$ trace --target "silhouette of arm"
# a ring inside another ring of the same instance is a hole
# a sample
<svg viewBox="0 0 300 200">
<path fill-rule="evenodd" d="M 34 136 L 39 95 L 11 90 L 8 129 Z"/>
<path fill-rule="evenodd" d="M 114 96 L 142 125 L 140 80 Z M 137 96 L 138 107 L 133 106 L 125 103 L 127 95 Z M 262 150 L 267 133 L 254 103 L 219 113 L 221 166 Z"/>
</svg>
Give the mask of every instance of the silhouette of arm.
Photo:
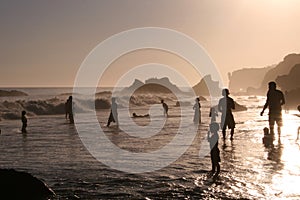
<svg viewBox="0 0 300 200">
<path fill-rule="evenodd" d="M 261 111 L 260 115 L 262 116 L 265 110 L 269 105 L 269 92 L 267 95 L 267 99 L 262 111 Z"/>
</svg>

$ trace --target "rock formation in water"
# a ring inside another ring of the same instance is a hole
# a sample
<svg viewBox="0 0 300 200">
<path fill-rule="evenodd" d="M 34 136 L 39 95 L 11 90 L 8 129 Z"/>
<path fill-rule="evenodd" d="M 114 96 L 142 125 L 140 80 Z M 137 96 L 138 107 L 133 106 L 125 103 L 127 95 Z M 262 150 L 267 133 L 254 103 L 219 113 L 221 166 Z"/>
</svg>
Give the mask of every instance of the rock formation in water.
<svg viewBox="0 0 300 200">
<path fill-rule="evenodd" d="M 19 96 L 28 96 L 28 94 L 24 92 L 15 90 L 9 90 L 11 91 L 5 90 L 0 90 L 0 97 L 4 97 Z"/>
<path fill-rule="evenodd" d="M 203 77 L 198 84 L 196 84 L 193 88 L 194 91 L 197 96 L 211 96 L 209 95 L 216 96 L 221 96 L 221 88 L 219 86 L 219 82 L 217 81 L 212 80 L 212 79 L 211 75 L 207 75 Z M 209 86 L 210 90 L 208 88 Z"/>
<path fill-rule="evenodd" d="M 122 92 L 129 93 L 135 91 L 136 91 L 139 93 L 172 93 L 170 92 L 179 93 L 183 93 L 175 84 L 171 83 L 169 79 L 166 77 L 160 79 L 156 78 L 151 78 L 145 81 L 145 83 L 137 79 L 136 78 L 132 85 L 122 90 Z"/>
<path fill-rule="evenodd" d="M 48 199 L 53 196 L 55 195 L 53 191 L 44 183 L 30 174 L 25 172 L 19 172 L 12 169 L 0 169 L 0 198 L 3 199 L 22 199 L 39 200 Z"/>
</svg>

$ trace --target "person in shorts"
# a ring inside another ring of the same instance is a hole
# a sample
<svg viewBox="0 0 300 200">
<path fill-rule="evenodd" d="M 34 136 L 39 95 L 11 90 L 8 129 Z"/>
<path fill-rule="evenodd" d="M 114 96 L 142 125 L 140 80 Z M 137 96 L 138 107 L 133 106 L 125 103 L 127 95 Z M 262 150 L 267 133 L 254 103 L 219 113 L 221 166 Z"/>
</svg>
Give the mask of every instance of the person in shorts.
<svg viewBox="0 0 300 200">
<path fill-rule="evenodd" d="M 285 100 L 284 95 L 281 91 L 276 89 L 276 83 L 272 81 L 268 83 L 269 89 L 267 93 L 267 99 L 262 111 L 261 111 L 260 115 L 263 116 L 263 114 L 266 108 L 269 108 L 269 122 L 270 134 L 274 134 L 274 126 L 276 122 L 278 130 L 278 134 L 280 137 L 281 132 L 281 128 L 283 124 L 282 121 L 282 113 L 281 115 L 282 109 L 282 105 L 286 104 L 285 103 Z"/>
<path fill-rule="evenodd" d="M 227 126 L 230 130 L 231 128 L 231 135 L 230 140 L 233 140 L 234 130 L 235 126 L 235 122 L 234 117 L 232 113 L 232 109 L 235 109 L 235 105 L 234 100 L 228 95 L 230 94 L 228 89 L 223 89 L 222 91 L 223 99 L 222 97 L 219 101 L 218 108 L 221 113 L 222 113 L 221 118 L 221 123 L 223 138 L 224 140 L 226 137 L 226 130 Z"/>
</svg>

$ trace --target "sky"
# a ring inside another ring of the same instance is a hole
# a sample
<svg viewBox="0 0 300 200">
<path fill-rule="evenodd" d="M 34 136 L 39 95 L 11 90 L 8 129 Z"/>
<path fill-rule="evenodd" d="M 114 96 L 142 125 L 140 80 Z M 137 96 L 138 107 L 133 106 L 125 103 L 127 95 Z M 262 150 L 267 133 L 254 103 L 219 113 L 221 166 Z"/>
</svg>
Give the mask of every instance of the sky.
<svg viewBox="0 0 300 200">
<path fill-rule="evenodd" d="M 113 35 L 130 29 L 146 27 L 159 27 L 171 29 L 187 35 L 199 43 L 205 50 L 215 64 L 226 85 L 227 83 L 227 73 L 245 67 L 264 67 L 278 63 L 289 53 L 300 53 L 300 28 L 299 24 L 300 14 L 300 0 L 157 0 L 35 0 L 18 1 L 14 0 L 1 0 L 0 13 L 1 36 L 0 41 L 0 87 L 33 87 L 72 86 L 79 68 L 85 59 L 96 46 Z M 121 56 L 110 65 L 99 81 L 100 86 L 114 86 L 121 76 L 136 66 L 151 63 L 159 63 L 167 65 L 175 69 L 193 85 L 199 82 L 201 78 L 186 61 L 167 52 L 152 50 L 141 50 Z M 149 78 L 146 71 L 144 75 L 138 74 L 136 78 L 143 79 Z M 180 81 L 170 75 L 171 81 L 180 85 Z M 158 78 L 168 73 L 163 71 L 157 73 Z M 128 85 L 134 80 L 127 80 Z"/>
</svg>

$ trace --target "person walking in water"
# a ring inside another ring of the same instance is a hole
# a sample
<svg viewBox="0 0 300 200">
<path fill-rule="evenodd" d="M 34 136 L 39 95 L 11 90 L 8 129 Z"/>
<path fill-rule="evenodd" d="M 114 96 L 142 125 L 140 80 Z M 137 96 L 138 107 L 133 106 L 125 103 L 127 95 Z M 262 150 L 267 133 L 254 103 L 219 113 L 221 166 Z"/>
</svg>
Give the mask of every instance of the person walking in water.
<svg viewBox="0 0 300 200">
<path fill-rule="evenodd" d="M 278 133 L 279 137 L 281 133 L 282 119 L 282 113 L 281 115 L 282 109 L 282 105 L 286 104 L 285 103 L 285 99 L 283 93 L 279 90 L 276 89 L 276 83 L 272 81 L 268 83 L 269 89 L 267 93 L 267 99 L 262 111 L 261 112 L 260 114 L 262 117 L 266 108 L 269 108 L 269 122 L 270 134 L 274 135 L 274 128 L 275 122 L 276 122 L 278 130 Z"/>
<path fill-rule="evenodd" d="M 69 101 L 70 97 L 69 97 L 66 102 L 65 105 L 65 118 L 68 119 L 69 114 L 69 110 L 68 105 L 69 107 Z"/>
<path fill-rule="evenodd" d="M 227 128 L 231 129 L 231 135 L 230 140 L 233 140 L 234 131 L 235 125 L 235 121 L 232 113 L 232 109 L 235 109 L 235 105 L 234 100 L 228 95 L 230 94 L 228 89 L 223 89 L 222 91 L 223 99 L 222 97 L 219 101 L 218 108 L 221 113 L 222 113 L 221 118 L 221 123 L 223 138 L 224 140 L 226 137 L 226 128 L 229 127 Z"/>
<path fill-rule="evenodd" d="M 196 124 L 201 123 L 201 112 L 200 107 L 201 109 L 200 99 L 198 96 L 195 100 L 195 103 L 193 107 L 194 111 L 194 115 L 193 122 Z"/>
<path fill-rule="evenodd" d="M 27 129 L 26 131 L 27 126 L 27 122 L 26 111 L 22 111 L 21 119 L 22 123 L 22 130 L 21 128 L 22 133 L 27 133 Z"/>
<path fill-rule="evenodd" d="M 117 125 L 118 127 L 118 116 L 117 107 L 116 98 L 114 97 L 112 97 L 112 101 L 111 110 L 108 120 L 107 125 L 107 127 L 109 127 L 111 122 L 115 122 Z"/>
<path fill-rule="evenodd" d="M 218 123 L 214 122 L 209 125 L 210 129 L 207 134 L 207 139 L 210 144 L 210 151 L 212 167 L 211 174 L 212 176 L 216 171 L 216 173 L 214 176 L 214 178 L 216 178 L 220 172 L 220 166 L 219 162 L 221 161 L 220 156 L 220 151 L 218 147 L 218 140 L 219 138 L 218 133 L 219 127 Z"/>
<path fill-rule="evenodd" d="M 163 101 L 165 100 L 161 100 L 161 103 L 163 107 L 164 111 L 164 116 L 168 116 L 168 105 Z"/>
<path fill-rule="evenodd" d="M 70 123 L 73 124 L 74 124 L 73 108 L 73 103 L 72 96 L 69 96 L 69 97 L 65 105 L 66 109 L 66 118 L 67 116 L 68 115 Z"/>
</svg>

